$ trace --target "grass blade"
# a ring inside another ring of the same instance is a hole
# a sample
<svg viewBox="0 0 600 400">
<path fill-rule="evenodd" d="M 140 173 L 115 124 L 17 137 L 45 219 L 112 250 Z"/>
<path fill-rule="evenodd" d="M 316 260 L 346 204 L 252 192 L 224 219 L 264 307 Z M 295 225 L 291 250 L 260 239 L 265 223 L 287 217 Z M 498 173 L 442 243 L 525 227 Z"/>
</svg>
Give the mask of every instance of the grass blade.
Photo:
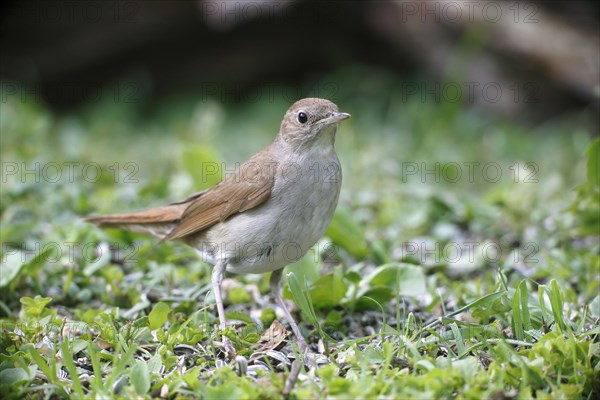
<svg viewBox="0 0 600 400">
<path fill-rule="evenodd" d="M 77 395 L 78 398 L 84 398 L 84 392 L 75 366 L 73 360 L 74 355 L 71 349 L 69 340 L 66 337 L 61 344 L 60 347 L 65 367 L 70 376 L 73 383 L 73 389 Z"/>
</svg>

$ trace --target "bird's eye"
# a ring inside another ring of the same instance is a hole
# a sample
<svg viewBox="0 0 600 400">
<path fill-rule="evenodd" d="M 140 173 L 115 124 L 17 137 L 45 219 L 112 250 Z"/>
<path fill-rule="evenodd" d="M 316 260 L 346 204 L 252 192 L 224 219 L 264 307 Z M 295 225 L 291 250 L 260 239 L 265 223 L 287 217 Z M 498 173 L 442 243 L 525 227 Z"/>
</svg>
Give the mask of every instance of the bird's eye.
<svg viewBox="0 0 600 400">
<path fill-rule="evenodd" d="M 308 117 L 305 112 L 302 112 L 302 111 L 298 113 L 298 118 L 297 116 L 298 122 L 300 122 L 302 124 L 306 123 L 308 121 Z"/>
</svg>

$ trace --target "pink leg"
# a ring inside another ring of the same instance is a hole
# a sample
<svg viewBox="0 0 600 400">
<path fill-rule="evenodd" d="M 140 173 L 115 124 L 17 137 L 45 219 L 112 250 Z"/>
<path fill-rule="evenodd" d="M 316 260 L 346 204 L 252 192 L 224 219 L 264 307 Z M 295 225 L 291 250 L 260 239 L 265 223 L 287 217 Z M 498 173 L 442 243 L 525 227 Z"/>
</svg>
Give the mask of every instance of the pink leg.
<svg viewBox="0 0 600 400">
<path fill-rule="evenodd" d="M 219 327 L 222 332 L 226 329 L 226 322 L 221 289 L 221 285 L 226 267 L 226 263 L 219 261 L 214 267 L 212 273 L 212 286 L 215 296 L 219 320 Z M 231 359 L 235 358 L 236 352 L 230 340 L 224 335 L 222 336 L 223 346 L 228 355 Z"/>
<path fill-rule="evenodd" d="M 283 268 L 272 272 L 270 279 L 270 287 L 271 291 L 275 297 L 276 302 L 282 309 L 286 317 L 295 336 L 301 352 L 304 353 L 308 346 L 301 333 L 299 328 L 291 314 L 282 296 L 280 289 L 280 283 L 283 271 Z"/>
</svg>

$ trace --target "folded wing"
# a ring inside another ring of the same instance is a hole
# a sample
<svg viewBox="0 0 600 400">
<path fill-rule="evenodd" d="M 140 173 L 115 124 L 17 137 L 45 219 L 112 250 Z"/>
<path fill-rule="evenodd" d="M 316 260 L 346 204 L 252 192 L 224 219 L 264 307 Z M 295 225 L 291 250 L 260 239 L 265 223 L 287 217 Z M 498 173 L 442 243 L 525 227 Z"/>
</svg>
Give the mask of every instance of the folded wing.
<svg viewBox="0 0 600 400">
<path fill-rule="evenodd" d="M 258 206 L 267 201 L 270 197 L 274 184 L 277 164 L 261 152 L 242 165 L 235 173 L 211 188 L 191 196 L 183 201 L 165 206 L 134 212 L 100 216 L 91 216 L 86 219 L 102 227 L 119 227 L 137 232 L 149 233 L 162 238 L 162 241 L 181 239 L 187 236 L 196 234 L 219 222 L 223 221 L 235 214 L 243 212 Z"/>
</svg>

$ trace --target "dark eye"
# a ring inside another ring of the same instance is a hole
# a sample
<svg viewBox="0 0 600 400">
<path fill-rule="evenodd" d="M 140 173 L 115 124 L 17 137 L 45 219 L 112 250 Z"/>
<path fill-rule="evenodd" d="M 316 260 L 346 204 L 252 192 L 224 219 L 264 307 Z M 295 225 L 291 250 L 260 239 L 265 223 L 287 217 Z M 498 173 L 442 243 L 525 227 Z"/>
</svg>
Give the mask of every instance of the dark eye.
<svg viewBox="0 0 600 400">
<path fill-rule="evenodd" d="M 302 111 L 298 113 L 298 121 L 302 124 L 306 123 L 308 121 L 308 117 L 305 112 L 302 112 Z"/>
</svg>

